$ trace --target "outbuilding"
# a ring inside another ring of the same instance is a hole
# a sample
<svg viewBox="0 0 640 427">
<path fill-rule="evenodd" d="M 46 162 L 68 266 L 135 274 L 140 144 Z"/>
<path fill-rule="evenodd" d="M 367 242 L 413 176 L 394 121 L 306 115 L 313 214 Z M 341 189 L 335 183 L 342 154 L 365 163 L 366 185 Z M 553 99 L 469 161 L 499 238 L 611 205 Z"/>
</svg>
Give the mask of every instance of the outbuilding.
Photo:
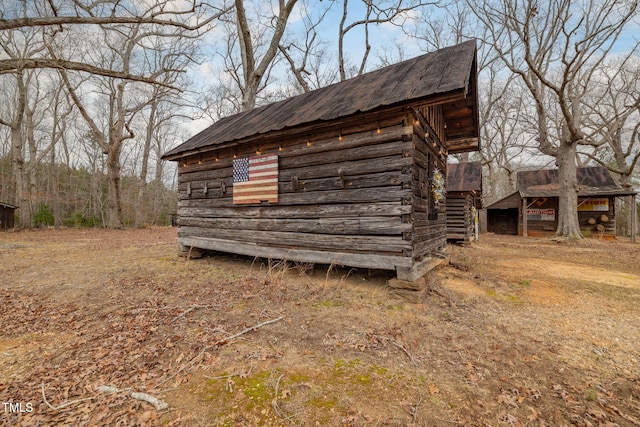
<svg viewBox="0 0 640 427">
<path fill-rule="evenodd" d="M 0 230 L 5 231 L 9 230 L 14 228 L 15 222 L 15 212 L 17 207 L 6 203 L 0 202 Z"/>
<path fill-rule="evenodd" d="M 466 162 L 464 163 L 451 163 L 447 165 L 446 206 L 447 240 L 452 241 L 461 241 L 468 243 L 478 239 L 479 232 L 478 221 L 478 212 L 482 207 L 482 167 L 481 162 Z"/>
<path fill-rule="evenodd" d="M 521 171 L 517 173 L 517 191 L 487 207 L 487 231 L 501 234 L 519 234 L 525 236 L 541 237 L 555 234 L 558 224 L 559 194 L 558 169 L 542 169 L 544 170 Z M 595 237 L 612 239 L 616 237 L 616 222 L 615 199 L 621 197 L 629 197 L 632 201 L 631 206 L 635 206 L 635 190 L 617 185 L 606 168 L 598 166 L 596 167 L 582 167 L 577 169 L 578 191 L 578 203 L 576 207 L 582 233 L 586 237 Z M 634 216 L 631 224 L 635 224 Z"/>
<path fill-rule="evenodd" d="M 264 258 L 380 269 L 395 270 L 401 280 L 414 280 L 427 272 L 441 257 L 446 245 L 446 228 L 444 194 L 447 154 L 479 150 L 476 45 L 471 41 L 427 54 L 304 94 L 224 118 L 164 155 L 164 159 L 178 162 L 178 241 L 182 251 L 197 249 L 213 250 Z"/>
</svg>

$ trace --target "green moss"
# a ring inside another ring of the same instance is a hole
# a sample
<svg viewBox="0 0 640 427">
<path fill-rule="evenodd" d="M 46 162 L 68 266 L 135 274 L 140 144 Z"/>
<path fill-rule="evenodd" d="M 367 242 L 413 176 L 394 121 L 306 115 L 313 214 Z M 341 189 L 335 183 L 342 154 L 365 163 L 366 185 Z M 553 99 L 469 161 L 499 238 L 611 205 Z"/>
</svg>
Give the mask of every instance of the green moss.
<svg viewBox="0 0 640 427">
<path fill-rule="evenodd" d="M 507 301 L 508 301 L 515 304 L 523 304 L 524 302 L 522 299 L 515 295 L 510 295 L 507 297 Z"/>
<path fill-rule="evenodd" d="M 294 383 L 300 383 L 307 382 L 310 380 L 310 376 L 306 374 L 298 373 L 293 373 L 289 375 L 287 375 L 289 381 L 290 381 Z"/>
<path fill-rule="evenodd" d="M 595 401 L 597 397 L 597 392 L 594 388 L 590 387 L 585 390 L 585 398 L 589 401 Z"/>
<path fill-rule="evenodd" d="M 375 365 L 373 365 L 369 367 L 369 372 L 374 373 L 380 375 L 384 375 L 388 374 L 388 370 L 386 368 Z"/>
<path fill-rule="evenodd" d="M 337 359 L 334 364 L 335 369 L 348 368 L 352 369 L 361 365 L 360 359 L 356 358 L 350 361 L 346 361 L 343 359 Z"/>
<path fill-rule="evenodd" d="M 274 398 L 274 389 L 266 384 L 271 376 L 271 371 L 264 371 L 245 378 L 237 378 L 235 386 L 242 391 L 251 401 L 248 406 L 249 409 L 255 406 L 261 406 L 266 403 L 271 402 Z"/>
<path fill-rule="evenodd" d="M 337 407 L 339 402 L 336 396 L 318 396 L 307 401 L 306 404 L 311 407 L 318 409 L 329 410 Z"/>
<path fill-rule="evenodd" d="M 363 374 L 357 374 L 352 377 L 353 380 L 358 383 L 362 385 L 365 385 L 370 383 L 371 382 L 371 378 L 369 375 Z"/>
<path fill-rule="evenodd" d="M 315 308 L 322 307 L 328 308 L 331 307 L 339 307 L 343 306 L 343 302 L 339 301 L 327 299 L 326 300 L 322 300 L 313 305 Z"/>
</svg>

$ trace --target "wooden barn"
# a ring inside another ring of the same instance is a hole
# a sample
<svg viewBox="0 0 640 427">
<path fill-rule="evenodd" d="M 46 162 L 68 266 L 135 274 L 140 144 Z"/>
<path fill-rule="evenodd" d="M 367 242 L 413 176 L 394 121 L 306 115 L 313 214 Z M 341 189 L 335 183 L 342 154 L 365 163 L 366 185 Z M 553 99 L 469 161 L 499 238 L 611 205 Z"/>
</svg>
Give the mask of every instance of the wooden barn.
<svg viewBox="0 0 640 427">
<path fill-rule="evenodd" d="M 181 250 L 200 249 L 221 251 L 257 257 L 315 263 L 393 270 L 401 280 L 415 280 L 431 268 L 446 246 L 445 204 L 438 200 L 444 185 L 447 154 L 479 150 L 476 47 L 474 42 L 466 42 L 387 67 L 320 89 L 222 119 L 164 155 L 164 159 L 179 162 L 178 240 Z"/>
<path fill-rule="evenodd" d="M 558 193 L 559 189 L 557 169 L 522 171 L 517 173 L 517 191 L 487 207 L 487 231 L 501 234 L 516 234 L 537 237 L 552 235 L 557 231 L 559 202 Z M 617 185 L 606 168 L 598 167 L 577 168 L 577 175 L 579 187 L 577 211 L 582 232 L 585 237 L 615 238 L 616 234 L 615 219 L 615 198 L 631 196 L 634 200 L 636 193 L 631 189 L 626 189 Z"/>
<path fill-rule="evenodd" d="M 481 162 L 469 162 L 465 163 L 448 164 L 447 168 L 446 199 L 446 211 L 447 239 L 451 241 L 462 241 L 468 243 L 478 239 L 478 210 L 482 208 L 482 169 Z"/>
<path fill-rule="evenodd" d="M 0 231 L 6 231 L 14 228 L 15 218 L 15 212 L 18 207 L 1 202 L 0 203 Z"/>
</svg>

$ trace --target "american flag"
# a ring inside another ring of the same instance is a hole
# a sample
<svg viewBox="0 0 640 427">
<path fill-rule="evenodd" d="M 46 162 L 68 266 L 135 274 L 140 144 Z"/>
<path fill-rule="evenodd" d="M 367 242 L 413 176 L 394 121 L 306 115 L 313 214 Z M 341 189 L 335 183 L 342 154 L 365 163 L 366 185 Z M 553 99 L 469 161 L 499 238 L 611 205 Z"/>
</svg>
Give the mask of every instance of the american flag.
<svg viewBox="0 0 640 427">
<path fill-rule="evenodd" d="M 233 204 L 245 204 L 267 202 L 278 203 L 278 157 L 275 153 L 248 157 L 233 160 Z"/>
</svg>

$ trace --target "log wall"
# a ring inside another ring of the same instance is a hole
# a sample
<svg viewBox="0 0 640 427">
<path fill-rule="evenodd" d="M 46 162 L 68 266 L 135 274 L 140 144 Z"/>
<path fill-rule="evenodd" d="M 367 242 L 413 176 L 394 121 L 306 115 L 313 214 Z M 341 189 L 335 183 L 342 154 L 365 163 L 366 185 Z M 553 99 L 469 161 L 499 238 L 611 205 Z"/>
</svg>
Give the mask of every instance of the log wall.
<svg viewBox="0 0 640 427">
<path fill-rule="evenodd" d="M 447 154 L 442 143 L 444 136 L 444 124 L 440 107 L 435 106 L 426 108 L 416 113 L 412 138 L 414 151 L 413 157 L 414 159 L 412 172 L 413 210 L 412 220 L 413 224 L 411 239 L 413 243 L 413 260 L 417 262 L 432 253 L 444 250 L 446 246 L 446 216 L 445 203 L 443 202 L 438 205 L 434 199 L 431 189 L 431 180 L 435 168 L 438 168 L 446 177 L 446 158 Z"/>
<path fill-rule="evenodd" d="M 349 127 L 327 129 L 321 134 L 301 135 L 260 143 L 243 144 L 196 155 L 179 162 L 178 242 L 186 250 L 191 247 L 269 258 L 328 264 L 335 263 L 349 266 L 388 269 L 409 268 L 432 251 L 443 248 L 446 243 L 444 207 L 435 213 L 428 180 L 436 164 L 444 173 L 445 155 L 435 129 L 426 129 L 412 113 L 403 111 L 402 116 L 382 117 Z M 279 155 L 279 203 L 233 205 L 232 158 L 257 154 L 273 153 Z"/>
<path fill-rule="evenodd" d="M 463 240 L 470 243 L 475 237 L 475 219 L 473 214 L 473 210 L 475 198 L 471 192 L 448 192 L 446 198 L 446 210 L 447 232 L 447 239 L 452 240 Z"/>
</svg>

